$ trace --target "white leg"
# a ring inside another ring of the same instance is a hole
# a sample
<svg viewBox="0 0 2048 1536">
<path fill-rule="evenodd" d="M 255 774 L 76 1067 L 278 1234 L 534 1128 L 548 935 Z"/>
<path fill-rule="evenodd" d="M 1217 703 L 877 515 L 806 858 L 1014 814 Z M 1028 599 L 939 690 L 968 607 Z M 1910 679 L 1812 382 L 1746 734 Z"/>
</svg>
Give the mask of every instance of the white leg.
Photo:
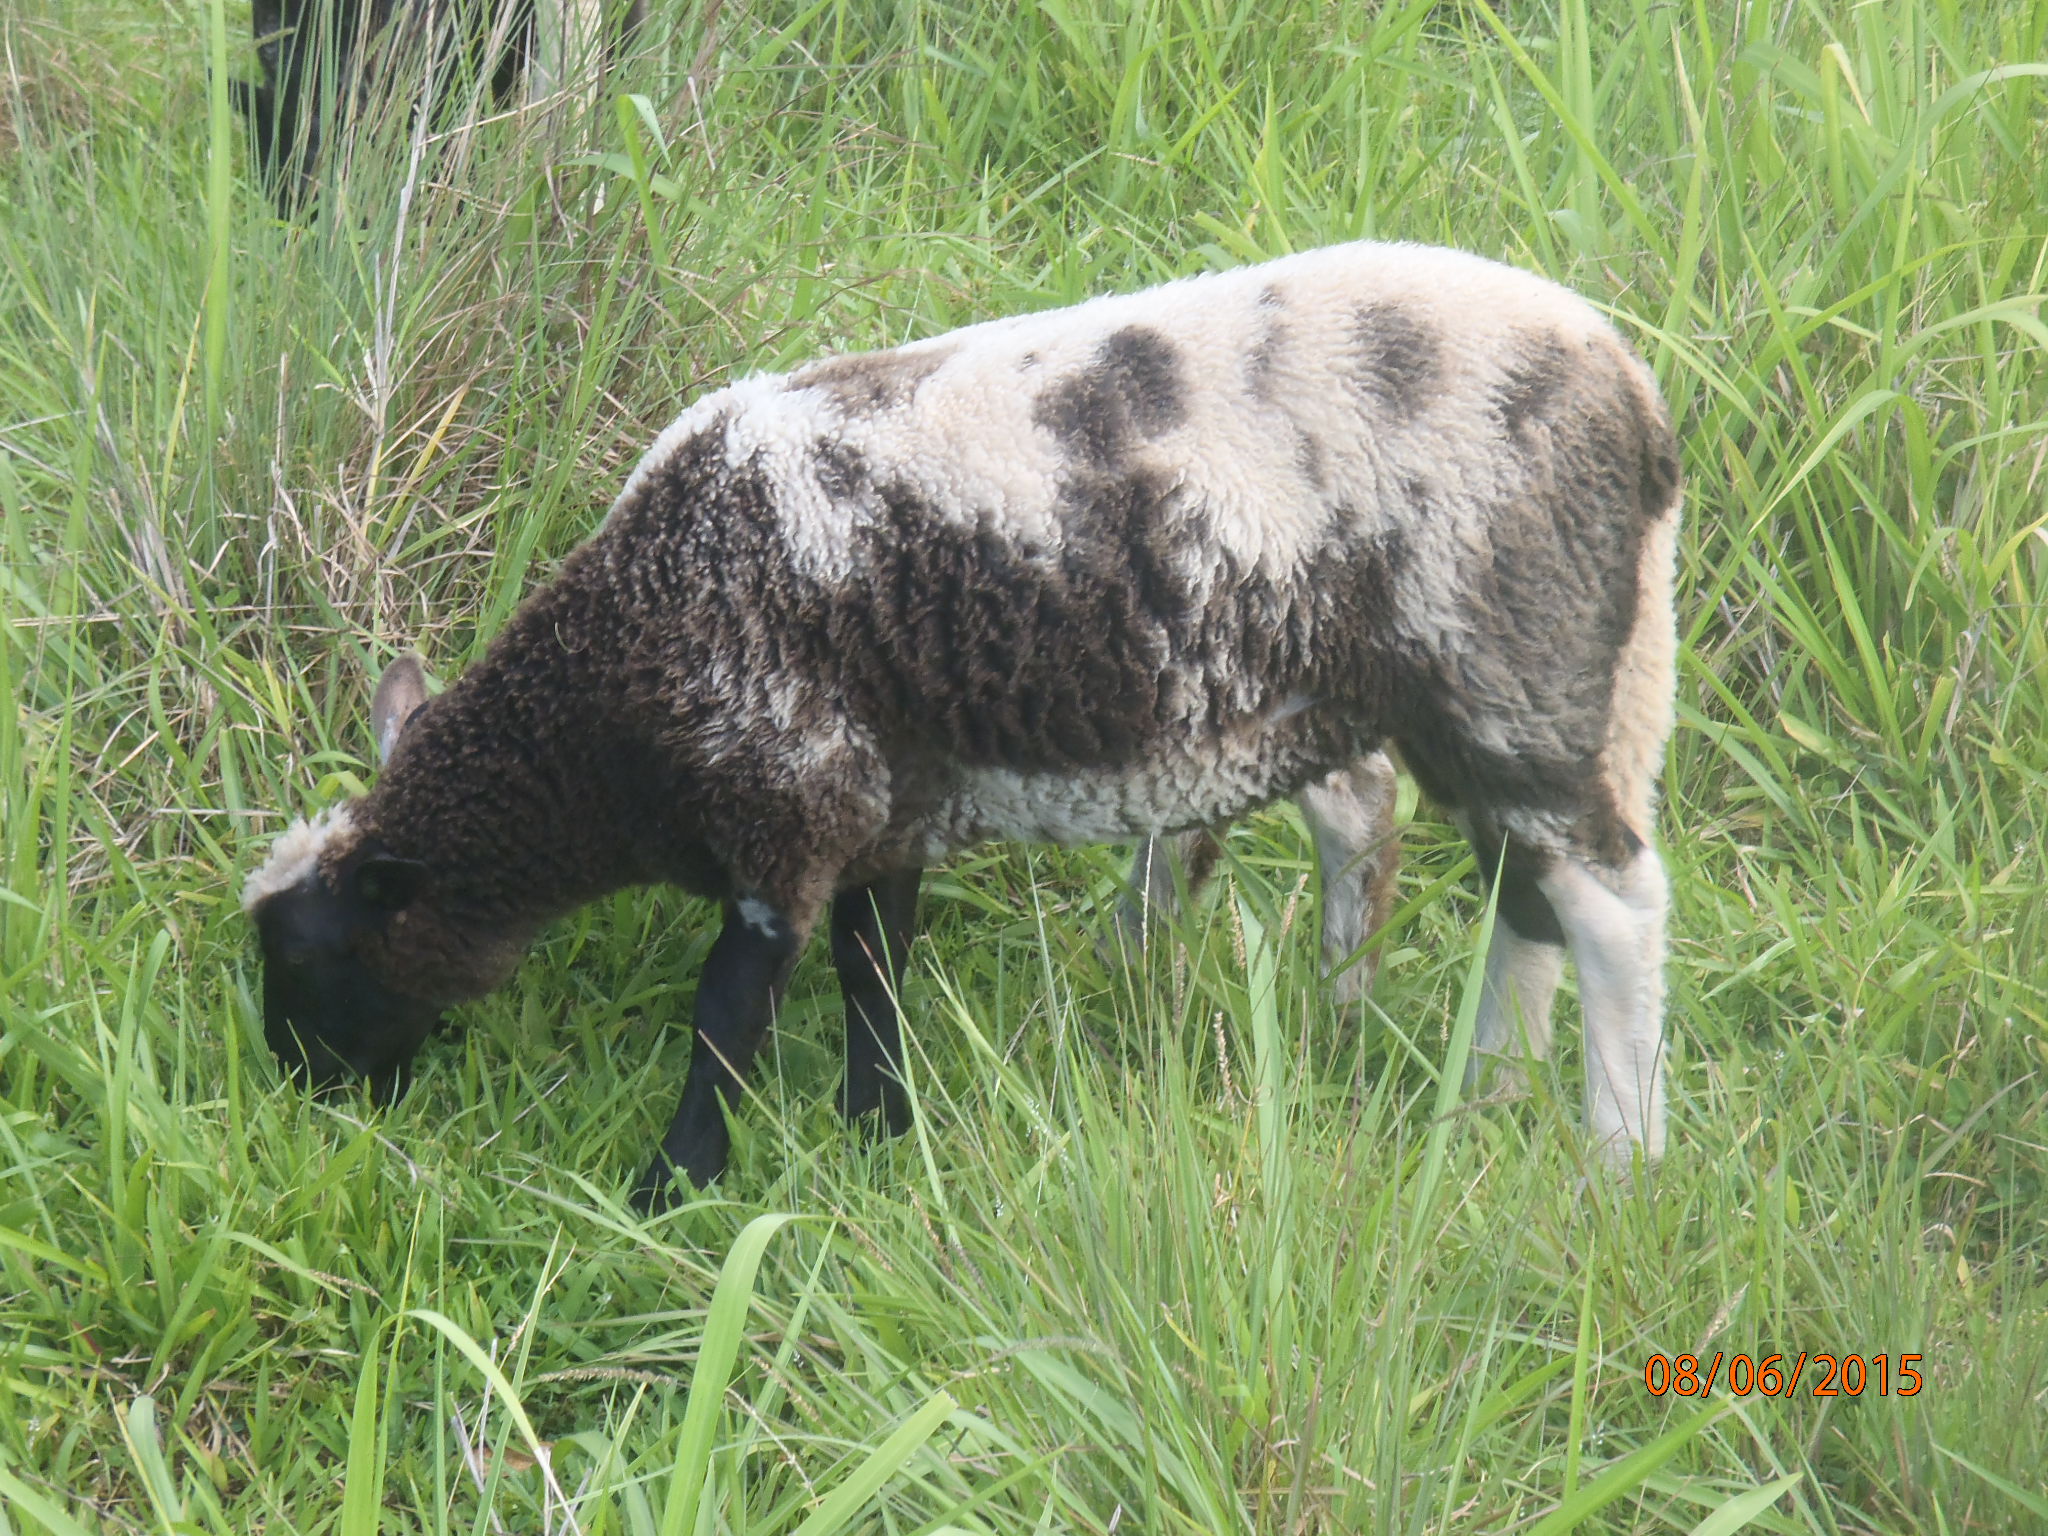
<svg viewBox="0 0 2048 1536">
<path fill-rule="evenodd" d="M 1566 954 L 1562 946 L 1526 938 L 1498 919 L 1494 928 L 1475 1028 L 1474 1049 L 1467 1068 L 1467 1087 L 1478 1087 L 1490 1081 L 1503 1086 L 1525 1082 L 1524 1057 L 1540 1061 L 1547 1056 L 1552 1040 L 1552 1006 Z"/>
<path fill-rule="evenodd" d="M 1569 858 L 1561 859 L 1537 882 L 1557 914 L 1578 968 L 1585 1032 L 1588 1130 L 1598 1155 L 1611 1166 L 1626 1167 L 1638 1146 L 1648 1162 L 1661 1158 L 1665 1141 L 1663 995 L 1663 961 L 1668 884 L 1658 855 L 1646 846 L 1625 868 L 1605 872 Z"/>
<path fill-rule="evenodd" d="M 1303 790 L 1297 800 L 1315 844 L 1321 877 L 1323 962 L 1339 1002 L 1348 1006 L 1362 1001 L 1371 989 L 1379 960 L 1376 952 L 1359 956 L 1360 947 L 1385 923 L 1392 906 L 1399 851 L 1395 820 L 1397 786 L 1394 768 L 1386 754 L 1377 752 Z"/>
</svg>

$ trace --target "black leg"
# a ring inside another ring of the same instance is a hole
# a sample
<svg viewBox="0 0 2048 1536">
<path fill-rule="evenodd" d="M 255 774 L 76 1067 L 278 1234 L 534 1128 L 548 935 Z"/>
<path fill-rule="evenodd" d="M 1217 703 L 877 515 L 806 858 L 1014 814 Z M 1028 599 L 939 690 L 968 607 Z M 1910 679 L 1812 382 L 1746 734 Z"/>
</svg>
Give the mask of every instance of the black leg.
<svg viewBox="0 0 2048 1536">
<path fill-rule="evenodd" d="M 787 920 L 761 903 L 751 901 L 727 906 L 724 925 L 704 964 L 695 1005 L 695 1040 L 690 1068 L 680 1106 L 653 1162 L 634 1191 L 633 1202 L 640 1210 L 653 1210 L 673 1196 L 672 1173 L 679 1170 L 700 1188 L 724 1170 L 729 1148 L 729 1135 L 721 1105 L 738 1106 L 744 1076 L 766 1035 L 785 983 L 801 948 L 801 938 Z"/>
<path fill-rule="evenodd" d="M 844 891 L 834 899 L 831 921 L 832 951 L 846 1014 L 846 1073 L 841 1099 L 842 1110 L 850 1120 L 879 1110 L 888 1132 L 898 1135 L 909 1127 L 909 1108 L 902 1084 L 902 1041 L 897 989 L 912 938 L 921 870 L 914 869 L 885 876 L 866 886 Z"/>
<path fill-rule="evenodd" d="M 1498 858 L 1500 888 L 1497 904 L 1498 917 L 1518 936 L 1531 942 L 1561 947 L 1566 941 L 1558 916 L 1537 884 L 1552 862 L 1549 855 L 1512 836 L 1505 840 L 1505 854 L 1500 854 L 1498 841 L 1481 850 L 1481 870 L 1490 878 Z"/>
</svg>

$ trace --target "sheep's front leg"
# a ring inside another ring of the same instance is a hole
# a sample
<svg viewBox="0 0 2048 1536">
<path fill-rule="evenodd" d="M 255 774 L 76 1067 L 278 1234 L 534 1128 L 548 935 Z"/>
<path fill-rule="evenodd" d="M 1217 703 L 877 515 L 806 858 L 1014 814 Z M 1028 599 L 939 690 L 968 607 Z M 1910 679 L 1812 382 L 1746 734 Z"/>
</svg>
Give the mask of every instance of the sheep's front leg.
<svg viewBox="0 0 2048 1536">
<path fill-rule="evenodd" d="M 634 1206 L 646 1212 L 673 1199 L 673 1174 L 679 1171 L 700 1188 L 724 1171 L 730 1140 L 723 1107 L 738 1107 L 745 1075 L 769 1029 L 784 986 L 808 934 L 764 902 L 743 900 L 727 904 L 723 927 L 703 965 L 695 1006 L 695 1042 L 682 1100 L 657 1155 L 633 1192 Z"/>
<path fill-rule="evenodd" d="M 912 937 L 921 870 L 914 869 L 885 876 L 870 884 L 842 892 L 834 900 L 831 922 L 832 953 L 846 1011 L 846 1070 L 840 1107 L 850 1121 L 878 1110 L 889 1134 L 901 1134 L 909 1125 L 909 1106 L 902 1082 L 902 1044 L 899 987 Z"/>
</svg>

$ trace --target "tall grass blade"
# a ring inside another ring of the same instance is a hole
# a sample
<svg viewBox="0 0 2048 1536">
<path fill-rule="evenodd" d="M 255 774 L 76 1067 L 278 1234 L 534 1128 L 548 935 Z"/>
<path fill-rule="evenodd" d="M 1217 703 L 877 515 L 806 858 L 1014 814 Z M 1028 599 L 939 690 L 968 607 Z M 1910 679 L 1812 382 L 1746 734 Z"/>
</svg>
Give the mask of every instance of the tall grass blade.
<svg viewBox="0 0 2048 1536">
<path fill-rule="evenodd" d="M 727 1387 L 742 1339 L 756 1276 L 771 1238 L 798 1217 L 787 1214 L 767 1214 L 751 1219 L 735 1238 L 721 1271 L 705 1318 L 662 1514 L 660 1536 L 689 1536 L 697 1530 L 699 1504 L 709 1481 L 713 1444 Z"/>
<path fill-rule="evenodd" d="M 1565 1536 L 1610 1503 L 1642 1488 L 1654 1474 L 1733 1407 L 1729 1404 L 1709 1404 L 1645 1446 L 1614 1461 L 1577 1492 L 1561 1500 L 1557 1508 L 1529 1528 L 1530 1536 Z"/>
<path fill-rule="evenodd" d="M 817 1509 L 794 1531 L 793 1536 L 835 1536 L 849 1526 L 868 1502 L 936 1432 L 957 1409 L 957 1402 L 942 1390 L 933 1394 L 826 1496 Z"/>
<path fill-rule="evenodd" d="M 1803 1480 L 1804 1473 L 1791 1473 L 1758 1487 L 1733 1496 L 1692 1528 L 1689 1536 L 1733 1536 L 1759 1519 L 1787 1492 Z"/>
</svg>

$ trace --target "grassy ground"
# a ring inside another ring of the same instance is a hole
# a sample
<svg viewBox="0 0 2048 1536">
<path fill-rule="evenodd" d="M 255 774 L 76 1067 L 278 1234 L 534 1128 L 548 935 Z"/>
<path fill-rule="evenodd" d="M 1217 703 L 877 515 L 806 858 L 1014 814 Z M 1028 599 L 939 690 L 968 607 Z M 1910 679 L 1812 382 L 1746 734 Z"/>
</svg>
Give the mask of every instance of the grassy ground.
<svg viewBox="0 0 2048 1536">
<path fill-rule="evenodd" d="M 246 70 L 246 15 L 193 0 L 19 0 L 0 16 L 0 1217 L 0 1532 L 620 1532 L 2040 1532 L 2048 1527 L 2048 627 L 2047 2 L 1444 4 L 846 0 L 660 3 L 622 111 L 560 104 L 409 154 L 400 123 L 364 151 L 303 229 L 268 218 L 206 59 Z M 896 1146 L 848 1146 L 831 1118 L 836 1001 L 821 955 L 801 970 L 732 1171 L 715 1198 L 643 1225 L 619 1201 L 674 1103 L 708 913 L 668 892 L 620 896 L 564 924 L 385 1114 L 281 1090 L 260 1040 L 238 883 L 282 821 L 361 785 L 369 673 L 409 643 L 453 674 L 600 513 L 639 448 L 685 399 L 743 372 L 1362 234 L 1456 243 L 1549 273 L 1607 304 L 1659 371 L 1680 419 L 1691 486 L 1683 581 L 1686 654 L 1664 829 L 1674 876 L 1674 1149 L 1651 1198 L 1579 1184 L 1573 1052 L 1528 1102 L 1461 1108 L 1438 1074 L 1467 1032 L 1478 910 L 1462 845 L 1421 806 L 1376 1008 L 1342 1019 L 1314 981 L 1304 841 L 1285 810 L 1239 829 L 1229 872 L 1176 949 L 1135 979 L 1097 956 L 1117 855 L 1002 848 L 932 879 L 910 999 L 920 1128 Z M 1650 1393 L 1651 1356 L 1884 1353 L 1891 1392 L 1825 1396 L 1814 1364 L 1786 1396 Z"/>
</svg>

